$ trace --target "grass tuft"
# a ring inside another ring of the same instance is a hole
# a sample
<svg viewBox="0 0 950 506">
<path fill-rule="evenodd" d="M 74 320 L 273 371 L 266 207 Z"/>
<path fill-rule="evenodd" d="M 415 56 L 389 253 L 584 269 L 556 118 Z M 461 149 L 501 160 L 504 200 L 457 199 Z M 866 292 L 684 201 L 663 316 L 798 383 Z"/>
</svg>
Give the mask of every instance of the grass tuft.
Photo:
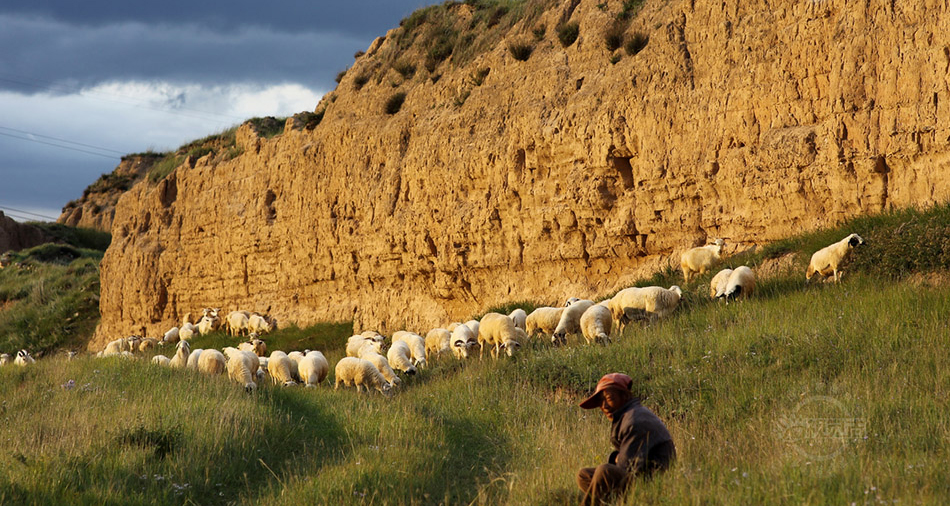
<svg viewBox="0 0 950 506">
<path fill-rule="evenodd" d="M 556 30 L 558 39 L 563 47 L 567 47 L 573 44 L 579 36 L 579 24 L 576 22 L 570 22 L 558 26 Z"/>
<path fill-rule="evenodd" d="M 406 92 L 397 92 L 391 96 L 386 102 L 384 108 L 385 113 L 391 115 L 396 114 L 401 108 L 406 97 Z"/>
</svg>

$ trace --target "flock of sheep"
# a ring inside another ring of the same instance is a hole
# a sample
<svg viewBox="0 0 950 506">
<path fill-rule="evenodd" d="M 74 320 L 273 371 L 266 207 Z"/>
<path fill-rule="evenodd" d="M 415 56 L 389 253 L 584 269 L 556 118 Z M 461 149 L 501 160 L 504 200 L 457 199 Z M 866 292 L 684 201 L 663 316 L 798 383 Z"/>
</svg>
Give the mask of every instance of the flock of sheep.
<svg viewBox="0 0 950 506">
<path fill-rule="evenodd" d="M 489 313 L 481 318 L 430 330 L 425 337 L 405 330 L 393 333 L 387 348 L 385 336 L 371 330 L 352 336 L 346 342 L 346 356 L 335 365 L 336 386 L 355 386 L 358 391 L 374 389 L 388 396 L 402 381 L 397 372 L 410 375 L 427 366 L 428 358 L 452 355 L 459 360 L 469 359 L 477 345 L 480 360 L 486 348 L 495 359 L 503 352 L 512 357 L 527 338 L 540 334 L 548 336 L 554 345 L 565 344 L 569 335 L 582 335 L 587 343 L 609 344 L 612 336 L 623 332 L 624 327 L 634 321 L 654 321 L 674 312 L 683 294 L 676 285 L 667 288 L 655 286 L 626 288 L 602 302 L 572 297 L 561 307 L 540 307 L 529 314 L 518 308 L 509 314 Z M 176 344 L 174 356 L 155 355 L 151 362 L 173 368 L 191 369 L 212 375 L 223 374 L 249 391 L 256 389 L 259 382 L 269 376 L 274 384 L 317 386 L 328 376 L 330 365 L 321 351 L 267 352 L 267 345 L 261 337 L 276 328 L 276 320 L 250 311 L 233 311 L 221 319 L 219 308 L 206 308 L 197 324 L 186 314 L 180 327 L 173 327 L 160 339 L 133 336 L 112 341 L 97 355 L 102 357 L 118 355 L 129 357 L 168 344 Z M 817 275 L 838 281 L 854 247 L 865 242 L 856 233 L 813 253 L 805 278 L 810 280 Z M 733 269 L 723 269 L 714 276 L 710 284 L 710 297 L 729 300 L 753 295 L 756 275 L 747 265 Z M 713 244 L 688 250 L 681 255 L 681 266 L 686 282 L 707 272 L 722 261 L 723 240 L 717 239 Z M 195 333 L 203 335 L 222 328 L 231 336 L 248 336 L 248 341 L 222 349 L 192 349 L 189 341 Z M 14 362 L 22 366 L 34 361 L 26 350 L 20 350 Z M 10 355 L 1 354 L 0 365 L 10 363 Z"/>
</svg>

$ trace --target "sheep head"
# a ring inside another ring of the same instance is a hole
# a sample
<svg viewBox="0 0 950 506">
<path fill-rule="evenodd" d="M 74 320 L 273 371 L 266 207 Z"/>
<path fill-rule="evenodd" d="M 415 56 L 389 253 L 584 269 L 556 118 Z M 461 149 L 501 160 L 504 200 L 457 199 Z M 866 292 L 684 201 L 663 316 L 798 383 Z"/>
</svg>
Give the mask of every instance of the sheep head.
<svg viewBox="0 0 950 506">
<path fill-rule="evenodd" d="M 854 233 L 848 236 L 848 245 L 852 248 L 863 244 L 866 242 L 861 237 Z"/>
<path fill-rule="evenodd" d="M 521 346 L 519 342 L 514 340 L 507 340 L 500 346 L 506 353 L 511 358 L 514 354 Z"/>
</svg>

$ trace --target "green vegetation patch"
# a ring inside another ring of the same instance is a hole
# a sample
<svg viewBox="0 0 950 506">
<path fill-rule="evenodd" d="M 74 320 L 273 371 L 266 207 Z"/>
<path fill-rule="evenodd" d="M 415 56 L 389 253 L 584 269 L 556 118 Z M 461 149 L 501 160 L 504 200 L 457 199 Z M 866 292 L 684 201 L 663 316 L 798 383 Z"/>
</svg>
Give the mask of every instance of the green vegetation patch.
<svg viewBox="0 0 950 506">
<path fill-rule="evenodd" d="M 570 22 L 557 26 L 557 37 L 563 47 L 568 47 L 574 43 L 578 37 L 579 33 L 579 24 L 576 22 Z"/>
</svg>

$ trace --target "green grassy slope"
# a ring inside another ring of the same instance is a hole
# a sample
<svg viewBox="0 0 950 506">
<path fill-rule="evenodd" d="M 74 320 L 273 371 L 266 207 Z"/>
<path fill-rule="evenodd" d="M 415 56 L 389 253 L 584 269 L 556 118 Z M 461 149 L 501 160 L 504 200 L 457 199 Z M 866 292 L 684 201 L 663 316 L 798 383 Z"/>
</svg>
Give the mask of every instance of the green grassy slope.
<svg viewBox="0 0 950 506">
<path fill-rule="evenodd" d="M 0 368 L 0 437 L 7 445 L 0 458 L 0 504 L 573 504 L 579 500 L 573 475 L 579 467 L 603 462 L 609 452 L 608 423 L 599 412 L 582 411 L 576 406 L 604 372 L 630 373 L 644 402 L 669 424 L 680 456 L 674 468 L 651 482 L 638 482 L 623 504 L 945 504 L 950 498 L 950 480 L 946 480 L 950 427 L 950 356 L 946 353 L 950 308 L 947 264 L 919 254 L 902 272 L 886 272 L 882 266 L 907 263 L 901 243 L 939 244 L 947 238 L 941 227 L 950 210 L 944 207 L 921 213 L 906 212 L 852 221 L 839 229 L 811 234 L 730 261 L 762 266 L 769 258 L 798 251 L 789 271 L 761 281 L 754 299 L 727 305 L 704 299 L 709 276 L 686 287 L 684 305 L 666 320 L 649 327 L 632 327 L 609 347 L 583 345 L 576 339 L 556 350 L 541 342 L 528 343 L 515 359 L 459 361 L 430 359 L 430 368 L 409 379 L 393 398 L 332 389 L 332 381 L 316 389 L 263 387 L 250 396 L 228 381 L 122 359 L 40 360 L 33 368 Z M 842 284 L 804 284 L 804 267 L 811 252 L 855 230 L 869 241 Z M 347 324 L 283 330 L 270 340 L 275 347 L 318 347 L 333 364 L 342 356 Z M 235 342 L 219 334 L 195 340 L 194 348 Z M 654 281 L 668 286 L 681 280 L 662 272 Z"/>
</svg>

